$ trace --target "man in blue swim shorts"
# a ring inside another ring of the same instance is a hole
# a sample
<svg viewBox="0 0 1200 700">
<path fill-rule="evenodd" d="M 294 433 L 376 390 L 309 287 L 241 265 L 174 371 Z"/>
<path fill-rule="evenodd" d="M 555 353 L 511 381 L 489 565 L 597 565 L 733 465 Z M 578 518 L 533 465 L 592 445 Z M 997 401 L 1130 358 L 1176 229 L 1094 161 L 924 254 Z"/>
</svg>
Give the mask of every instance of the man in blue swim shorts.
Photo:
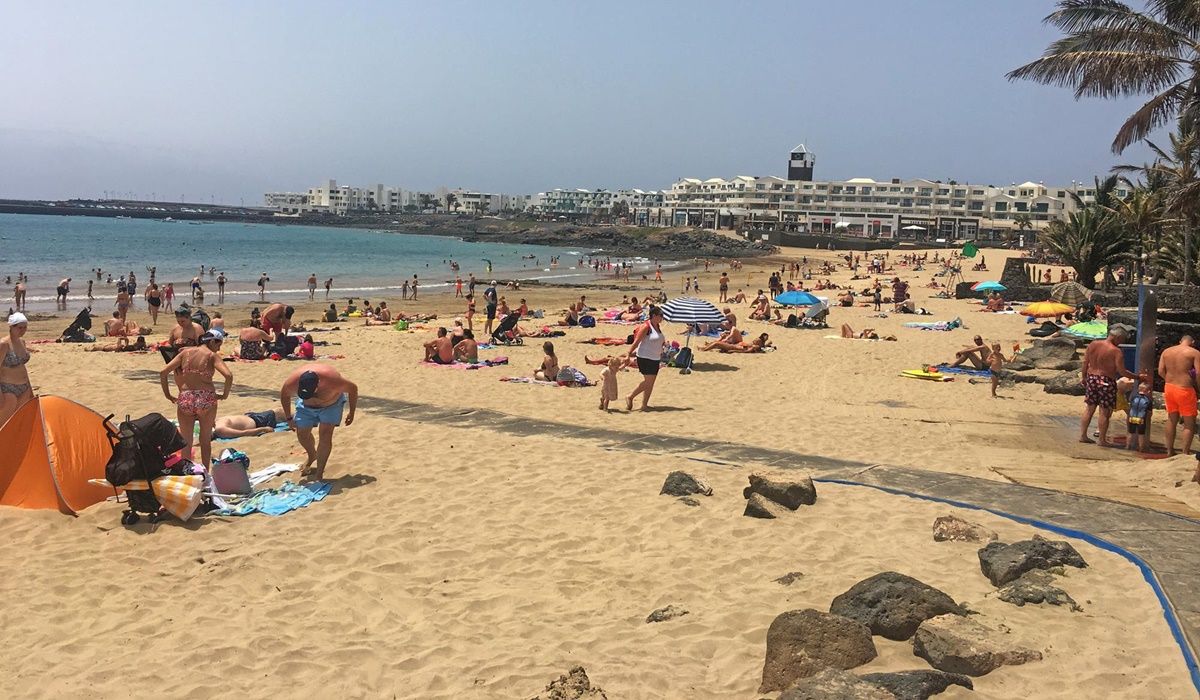
<svg viewBox="0 0 1200 700">
<path fill-rule="evenodd" d="M 358 394 L 357 385 L 341 376 L 333 367 L 321 364 L 310 364 L 292 373 L 283 384 L 280 395 L 284 417 L 296 431 L 299 442 L 308 455 L 302 471 L 308 470 L 315 462 L 314 480 L 321 480 L 332 449 L 333 430 L 342 422 L 343 409 L 349 403 L 349 411 L 345 421 L 345 426 L 350 426 L 354 420 Z M 315 441 L 313 434 L 314 427 L 318 432 Z"/>
</svg>

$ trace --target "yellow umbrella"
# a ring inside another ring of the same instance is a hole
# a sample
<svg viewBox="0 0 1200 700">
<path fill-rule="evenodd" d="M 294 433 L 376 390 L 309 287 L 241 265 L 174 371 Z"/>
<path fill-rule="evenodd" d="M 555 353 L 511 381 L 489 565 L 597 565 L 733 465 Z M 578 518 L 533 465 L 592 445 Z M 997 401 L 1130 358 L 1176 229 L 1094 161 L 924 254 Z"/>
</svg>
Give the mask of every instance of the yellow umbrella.
<svg viewBox="0 0 1200 700">
<path fill-rule="evenodd" d="M 1036 318 L 1051 318 L 1074 312 L 1074 307 L 1061 303 L 1053 301 L 1046 301 L 1029 304 L 1019 314 Z"/>
</svg>

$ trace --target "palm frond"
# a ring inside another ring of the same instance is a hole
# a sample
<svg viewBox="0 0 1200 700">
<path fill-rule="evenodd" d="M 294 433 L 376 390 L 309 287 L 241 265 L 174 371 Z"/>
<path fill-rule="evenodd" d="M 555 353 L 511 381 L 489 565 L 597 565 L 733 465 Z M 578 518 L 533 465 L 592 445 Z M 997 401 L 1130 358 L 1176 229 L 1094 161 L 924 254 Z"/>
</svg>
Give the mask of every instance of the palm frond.
<svg viewBox="0 0 1200 700">
<path fill-rule="evenodd" d="M 1124 122 L 1118 131 L 1112 143 L 1111 148 L 1113 153 L 1121 153 L 1131 144 L 1147 137 L 1151 132 L 1169 122 L 1178 111 L 1178 107 L 1190 90 L 1186 84 L 1180 83 L 1157 95 L 1148 101 Z"/>
</svg>

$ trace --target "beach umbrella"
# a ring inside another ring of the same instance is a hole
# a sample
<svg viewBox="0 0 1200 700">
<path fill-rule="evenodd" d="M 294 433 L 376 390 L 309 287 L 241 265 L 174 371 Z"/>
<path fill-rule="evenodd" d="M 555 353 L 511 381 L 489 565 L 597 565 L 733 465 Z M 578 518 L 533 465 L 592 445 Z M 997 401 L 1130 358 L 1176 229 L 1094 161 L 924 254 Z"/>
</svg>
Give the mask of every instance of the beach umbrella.
<svg viewBox="0 0 1200 700">
<path fill-rule="evenodd" d="M 916 231 L 926 231 L 925 227 L 920 226 L 915 224 L 913 225 L 906 226 L 901 230 Z"/>
<path fill-rule="evenodd" d="M 985 281 L 974 284 L 971 289 L 974 291 L 987 292 L 998 291 L 996 292 L 1006 291 L 1006 287 L 998 282 L 994 281 Z"/>
<path fill-rule="evenodd" d="M 1075 324 L 1063 330 L 1062 333 L 1068 336 L 1092 340 L 1107 338 L 1108 333 L 1108 325 L 1106 321 L 1098 320 L 1094 320 Z"/>
<path fill-rule="evenodd" d="M 962 256 L 968 258 L 973 258 L 979 252 L 977 247 L 974 243 L 968 242 L 963 246 L 961 253 Z"/>
<path fill-rule="evenodd" d="M 1067 281 L 1056 284 L 1052 289 L 1050 296 L 1053 300 L 1075 307 L 1087 300 L 1089 300 L 1092 292 L 1077 281 Z"/>
<path fill-rule="evenodd" d="M 694 324 L 719 324 L 725 320 L 724 314 L 713 304 L 705 300 L 693 297 L 677 297 L 659 306 L 663 313 L 665 320 L 675 323 Z"/>
<path fill-rule="evenodd" d="M 1074 307 L 1069 305 L 1053 301 L 1046 301 L 1042 302 L 1036 302 L 1028 305 L 1018 313 L 1027 316 L 1037 318 L 1050 318 L 1060 316 L 1074 311 Z"/>
<path fill-rule="evenodd" d="M 819 303 L 820 300 L 815 296 L 807 292 L 800 290 L 793 290 L 784 292 L 775 297 L 775 301 L 781 305 L 790 306 L 810 306 Z"/>
</svg>

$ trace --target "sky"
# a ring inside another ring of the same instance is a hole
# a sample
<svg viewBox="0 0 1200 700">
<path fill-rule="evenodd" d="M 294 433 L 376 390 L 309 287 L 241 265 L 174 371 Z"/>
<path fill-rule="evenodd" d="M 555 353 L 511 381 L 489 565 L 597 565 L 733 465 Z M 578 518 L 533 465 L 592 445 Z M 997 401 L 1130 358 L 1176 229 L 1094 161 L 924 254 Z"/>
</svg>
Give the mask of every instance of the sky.
<svg viewBox="0 0 1200 700">
<path fill-rule="evenodd" d="M 354 186 L 378 182 L 417 190 L 460 187 L 490 192 L 529 193 L 560 187 L 663 189 L 681 177 L 784 176 L 789 149 L 802 142 L 816 155 L 816 179 L 917 177 L 999 185 L 1030 180 L 1056 184 L 1090 180 L 1115 164 L 1148 160 L 1141 144 L 1116 157 L 1108 150 L 1117 128 L 1143 101 L 1074 100 L 1069 90 L 1007 80 L 1004 73 L 1035 58 L 1059 35 L 1040 21 L 1053 9 L 1050 0 L 987 2 L 940 0 L 602 2 L 420 2 L 122 2 L 0 2 L 0 194 L 0 198 L 102 197 L 105 192 L 157 199 L 259 204 L 264 191 L 302 191 L 330 177 Z"/>
</svg>

